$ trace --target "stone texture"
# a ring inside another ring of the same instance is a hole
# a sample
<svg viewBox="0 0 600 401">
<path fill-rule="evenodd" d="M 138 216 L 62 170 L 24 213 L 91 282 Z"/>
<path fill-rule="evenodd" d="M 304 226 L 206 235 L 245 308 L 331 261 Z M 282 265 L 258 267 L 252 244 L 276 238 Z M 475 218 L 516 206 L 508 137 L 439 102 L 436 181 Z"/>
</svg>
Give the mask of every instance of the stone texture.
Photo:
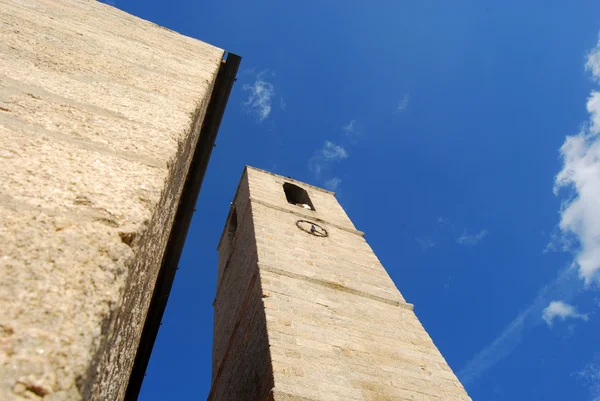
<svg viewBox="0 0 600 401">
<path fill-rule="evenodd" d="M 255 234 L 248 190 L 248 179 L 242 178 L 234 202 L 219 244 L 219 261 L 217 291 L 215 301 L 213 353 L 212 364 L 213 369 L 212 380 L 213 384 L 209 398 L 213 400 L 265 400 L 273 386 L 266 320 L 262 299 L 264 295 L 261 290 L 258 274 Z M 234 236 L 229 235 L 229 228 L 236 215 L 237 229 Z"/>
<path fill-rule="evenodd" d="M 237 387 L 237 398 L 218 397 L 216 391 L 210 400 L 333 401 L 361 400 L 366 401 L 467 401 L 471 400 L 416 316 L 411 305 L 406 302 L 360 232 L 354 226 L 331 192 L 252 168 L 246 168 L 235 199 L 234 209 L 243 204 L 244 216 L 243 224 L 239 224 L 231 249 L 222 238 L 220 246 L 219 265 L 220 279 L 215 306 L 215 349 L 212 366 L 221 370 L 221 374 L 213 377 L 213 387 Z M 261 376 L 254 383 L 241 385 L 233 379 L 222 381 L 232 367 L 246 365 L 255 359 L 259 359 Z M 282 187 L 286 181 L 306 189 L 316 211 L 288 204 Z M 311 235 L 295 226 L 298 220 L 309 220 L 322 226 L 329 232 L 326 238 Z M 240 348 L 238 342 L 263 340 L 265 330 L 269 347 L 262 347 L 266 355 Z M 244 297 L 239 289 L 258 286 L 263 297 Z M 246 321 L 248 309 L 258 321 L 255 325 L 236 323 Z M 255 398 L 257 382 L 262 389 L 272 384 L 270 391 Z M 235 253 L 238 248 L 252 249 L 245 260 Z M 225 325 L 222 320 L 234 322 Z"/>
<path fill-rule="evenodd" d="M 40 0 L 0 0 L 0 172 L 0 329 L 0 400 L 122 400 L 172 221 L 223 53 L 222 50 L 163 28 L 96 1 Z"/>
</svg>

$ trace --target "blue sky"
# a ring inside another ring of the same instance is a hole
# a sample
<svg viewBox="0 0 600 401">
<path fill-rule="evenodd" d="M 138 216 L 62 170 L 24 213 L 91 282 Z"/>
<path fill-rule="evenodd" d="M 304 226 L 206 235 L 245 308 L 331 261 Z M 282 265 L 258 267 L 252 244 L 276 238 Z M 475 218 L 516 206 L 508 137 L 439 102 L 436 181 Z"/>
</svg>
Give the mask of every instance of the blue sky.
<svg viewBox="0 0 600 401">
<path fill-rule="evenodd" d="M 205 399 L 209 392 L 212 332 L 212 302 L 215 291 L 217 255 L 215 249 L 245 163 L 337 191 L 338 199 L 366 237 L 406 299 L 415 304 L 416 313 L 474 400 L 600 401 L 599 292 L 600 246 L 600 93 L 600 2 L 584 0 L 567 3 L 556 0 L 532 1 L 326 1 L 282 2 L 117 0 L 116 6 L 133 14 L 244 56 L 218 139 L 140 399 L 144 401 L 172 399 Z"/>
</svg>

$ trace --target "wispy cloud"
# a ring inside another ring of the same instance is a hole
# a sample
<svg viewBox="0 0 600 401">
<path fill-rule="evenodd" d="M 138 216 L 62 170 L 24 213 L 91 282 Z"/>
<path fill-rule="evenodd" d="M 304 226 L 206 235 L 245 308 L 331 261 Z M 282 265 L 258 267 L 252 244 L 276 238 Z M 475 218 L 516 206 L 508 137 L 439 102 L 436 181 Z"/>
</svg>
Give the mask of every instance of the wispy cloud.
<svg viewBox="0 0 600 401">
<path fill-rule="evenodd" d="M 459 371 L 458 375 L 464 385 L 473 382 L 494 365 L 512 353 L 518 346 L 531 329 L 543 322 L 541 316 L 550 299 L 559 298 L 569 300 L 582 289 L 578 282 L 576 269 L 566 268 L 560 272 L 554 280 L 539 290 L 533 302 L 517 315 L 493 341 L 479 352 Z"/>
<path fill-rule="evenodd" d="M 352 120 L 350 121 L 342 127 L 342 130 L 347 134 L 351 134 L 356 132 L 356 120 Z"/>
<path fill-rule="evenodd" d="M 363 131 L 357 121 L 353 119 L 347 123 L 342 126 L 342 130 L 349 141 L 354 145 L 356 145 L 363 135 Z"/>
<path fill-rule="evenodd" d="M 543 251 L 543 253 L 554 252 L 575 252 L 576 248 L 578 245 L 578 240 L 575 235 L 570 234 L 562 232 L 557 226 L 550 235 L 550 240 Z"/>
<path fill-rule="evenodd" d="M 542 311 L 542 319 L 550 326 L 551 326 L 555 318 L 559 318 L 563 321 L 568 318 L 577 319 L 588 320 L 588 316 L 585 314 L 578 313 L 575 307 L 569 304 L 562 301 L 551 301 L 547 307 Z"/>
<path fill-rule="evenodd" d="M 264 71 L 257 74 L 255 80 L 252 84 L 246 84 L 242 87 L 244 91 L 248 92 L 248 99 L 244 102 L 244 106 L 248 112 L 255 115 L 258 119 L 261 122 L 270 116 L 272 108 L 272 102 L 275 92 L 273 83 L 269 82 L 265 78 L 266 72 Z"/>
<path fill-rule="evenodd" d="M 403 112 L 407 110 L 409 104 L 410 98 L 408 94 L 405 94 L 401 99 L 398 104 L 396 108 L 396 112 Z"/>
<path fill-rule="evenodd" d="M 318 153 L 326 160 L 335 161 L 346 159 L 348 156 L 348 154 L 344 148 L 329 141 L 325 141 L 324 145 Z"/>
<path fill-rule="evenodd" d="M 600 401 L 600 364 L 594 363 L 589 363 L 580 371 L 574 374 L 583 380 L 585 385 L 588 386 L 592 394 L 592 401 Z"/>
<path fill-rule="evenodd" d="M 437 244 L 432 239 L 428 238 L 416 238 L 416 240 L 419 244 L 421 247 L 422 251 L 425 251 L 435 246 Z"/>
<path fill-rule="evenodd" d="M 466 230 L 457 238 L 457 242 L 460 244 L 470 246 L 476 245 L 480 241 L 487 236 L 488 232 L 484 229 L 483 228 L 480 232 L 474 235 L 468 235 L 466 231 Z"/>
<path fill-rule="evenodd" d="M 439 244 L 457 243 L 466 246 L 473 246 L 480 242 L 485 237 L 488 235 L 488 231 L 484 229 L 477 233 L 470 235 L 466 229 L 456 227 L 456 224 L 447 217 L 440 216 L 435 219 L 435 224 L 422 236 L 414 238 L 421 246 L 421 250 L 427 250 Z"/>
<path fill-rule="evenodd" d="M 600 92 L 594 89 L 587 100 L 587 109 L 590 115 L 589 121 L 577 135 L 567 137 L 560 150 L 563 161 L 563 168 L 556 177 L 554 191 L 556 195 L 562 187 L 573 190 L 574 196 L 564 201 L 560 211 L 560 220 L 559 227 L 564 235 L 574 235 L 580 245 L 575 257 L 575 262 L 579 269 L 580 276 L 584 279 L 586 284 L 597 278 L 597 274 L 600 270 Z M 586 69 L 592 72 L 593 78 L 600 83 L 600 39 L 598 45 L 588 54 Z"/>
<path fill-rule="evenodd" d="M 308 162 L 309 170 L 315 175 L 316 179 L 322 182 L 324 187 L 332 191 L 336 190 L 341 186 L 342 179 L 332 173 L 333 166 L 343 160 L 348 158 L 349 155 L 346 149 L 342 144 L 338 144 L 326 139 L 322 147 L 316 150 Z M 341 126 L 341 131 L 345 134 L 341 139 L 344 144 L 356 144 L 358 139 L 361 134 L 361 131 L 356 120 L 351 120 Z"/>
<path fill-rule="evenodd" d="M 280 108 L 283 110 L 285 110 L 287 106 L 287 104 L 283 98 L 281 96 L 280 98 Z"/>
<path fill-rule="evenodd" d="M 329 141 L 325 141 L 324 145 L 316 151 L 309 161 L 309 168 L 315 175 L 317 179 L 321 178 L 323 172 L 329 169 L 333 164 L 345 159 L 348 157 L 347 151 L 341 146 Z"/>
<path fill-rule="evenodd" d="M 588 54 L 586 65 L 586 69 L 590 70 L 592 72 L 593 76 L 596 80 L 600 82 L 600 38 L 599 41 L 595 48 L 591 50 Z"/>
<path fill-rule="evenodd" d="M 327 190 L 333 191 L 337 190 L 340 185 L 342 181 L 339 177 L 334 177 L 326 181 L 325 186 Z"/>
</svg>

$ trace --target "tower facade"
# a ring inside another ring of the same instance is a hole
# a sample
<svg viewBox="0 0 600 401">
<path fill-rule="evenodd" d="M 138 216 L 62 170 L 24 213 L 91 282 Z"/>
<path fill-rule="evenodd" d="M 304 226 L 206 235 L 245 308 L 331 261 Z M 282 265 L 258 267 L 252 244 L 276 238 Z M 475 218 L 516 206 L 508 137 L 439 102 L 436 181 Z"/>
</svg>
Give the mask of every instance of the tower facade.
<svg viewBox="0 0 600 401">
<path fill-rule="evenodd" d="M 331 192 L 247 166 L 240 182 L 218 247 L 219 253 L 217 291 L 215 303 L 212 388 L 208 401 L 285 401 L 369 400 L 374 401 L 421 400 L 467 401 L 471 399 L 413 312 L 413 306 L 407 303 L 364 238 L 364 234 L 357 230 Z"/>
</svg>

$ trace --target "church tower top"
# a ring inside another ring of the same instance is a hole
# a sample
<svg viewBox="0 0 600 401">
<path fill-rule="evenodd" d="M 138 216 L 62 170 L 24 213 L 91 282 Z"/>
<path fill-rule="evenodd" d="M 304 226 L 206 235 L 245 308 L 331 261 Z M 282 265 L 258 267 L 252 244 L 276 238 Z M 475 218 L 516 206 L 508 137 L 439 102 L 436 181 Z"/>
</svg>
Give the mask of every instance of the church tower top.
<svg viewBox="0 0 600 401">
<path fill-rule="evenodd" d="M 469 401 L 468 395 L 413 312 L 413 306 L 406 302 L 364 238 L 363 233 L 356 229 L 332 192 L 248 166 L 244 171 L 220 242 L 213 350 L 213 381 L 209 401 L 237 400 L 308 401 L 351 400 L 438 400 Z"/>
</svg>

